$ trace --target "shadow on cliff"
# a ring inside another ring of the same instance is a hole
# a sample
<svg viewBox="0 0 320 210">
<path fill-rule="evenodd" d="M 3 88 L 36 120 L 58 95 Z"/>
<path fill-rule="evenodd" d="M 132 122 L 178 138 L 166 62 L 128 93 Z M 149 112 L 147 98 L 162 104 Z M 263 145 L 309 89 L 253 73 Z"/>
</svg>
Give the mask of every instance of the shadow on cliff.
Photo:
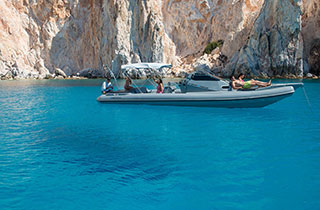
<svg viewBox="0 0 320 210">
<path fill-rule="evenodd" d="M 90 68 L 97 69 L 101 66 L 100 49 L 101 29 L 97 29 L 102 21 L 101 22 L 102 1 L 90 1 L 86 2 L 79 2 L 72 10 L 70 17 L 66 20 L 61 29 L 52 40 L 52 46 L 49 52 L 50 60 L 50 64 L 46 67 L 51 70 L 58 68 L 62 69 L 67 75 L 70 75 L 86 68 Z"/>
<path fill-rule="evenodd" d="M 159 35 L 160 27 L 157 25 L 156 18 L 152 11 L 148 13 L 145 8 L 148 8 L 146 1 L 142 0 L 130 0 L 128 10 L 132 12 L 131 19 L 130 31 L 131 53 L 131 57 L 133 58 L 131 62 L 163 62 L 163 51 L 162 47 L 159 43 L 159 40 L 161 40 L 161 36 Z M 136 55 L 140 57 L 137 60 Z M 132 55 L 133 52 L 135 55 Z"/>
<path fill-rule="evenodd" d="M 313 41 L 311 51 L 310 49 L 310 54 L 308 60 L 308 62 L 310 66 L 310 73 L 317 74 L 315 75 L 320 75 L 320 39 L 317 39 Z"/>
<path fill-rule="evenodd" d="M 46 67 L 49 69 L 54 71 L 55 67 L 62 69 L 67 75 L 71 75 L 72 73 L 80 70 L 83 65 L 83 61 L 80 57 L 81 52 L 79 52 L 79 47 L 81 36 L 84 30 L 81 21 L 77 20 L 72 13 L 63 25 L 61 29 L 52 40 L 51 46 L 52 46 L 49 52 L 50 60 L 50 64 L 46 64 L 51 66 Z M 77 54 L 80 56 L 77 59 L 71 57 L 74 55 Z M 78 10 L 80 6 L 78 4 L 76 10 Z"/>
</svg>

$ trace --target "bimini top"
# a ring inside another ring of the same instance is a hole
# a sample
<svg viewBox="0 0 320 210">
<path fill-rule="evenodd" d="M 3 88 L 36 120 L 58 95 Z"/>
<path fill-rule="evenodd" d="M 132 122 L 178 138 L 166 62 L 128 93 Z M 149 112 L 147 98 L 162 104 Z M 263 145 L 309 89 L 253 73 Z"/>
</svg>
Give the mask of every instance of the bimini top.
<svg viewBox="0 0 320 210">
<path fill-rule="evenodd" d="M 121 66 L 121 70 L 134 69 L 152 69 L 159 70 L 163 68 L 171 68 L 172 66 L 171 64 L 157 63 L 133 63 L 135 64 L 131 64 L 123 65 Z"/>
</svg>

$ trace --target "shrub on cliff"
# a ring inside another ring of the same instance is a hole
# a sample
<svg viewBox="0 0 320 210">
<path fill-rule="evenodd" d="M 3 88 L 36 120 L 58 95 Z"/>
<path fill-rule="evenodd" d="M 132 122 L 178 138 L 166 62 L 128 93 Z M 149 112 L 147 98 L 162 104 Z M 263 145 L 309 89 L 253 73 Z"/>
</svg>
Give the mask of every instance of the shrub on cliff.
<svg viewBox="0 0 320 210">
<path fill-rule="evenodd" d="M 203 54 L 210 54 L 212 51 L 218 47 L 222 46 L 224 42 L 223 40 L 217 40 L 219 41 L 214 41 L 209 43 L 206 47 L 203 52 Z"/>
</svg>

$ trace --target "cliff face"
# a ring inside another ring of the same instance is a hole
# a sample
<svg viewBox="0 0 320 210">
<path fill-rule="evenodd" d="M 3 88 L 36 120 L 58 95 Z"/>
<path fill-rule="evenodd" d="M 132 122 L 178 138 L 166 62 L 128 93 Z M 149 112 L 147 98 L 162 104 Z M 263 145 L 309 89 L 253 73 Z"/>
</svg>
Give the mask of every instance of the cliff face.
<svg viewBox="0 0 320 210">
<path fill-rule="evenodd" d="M 85 1 L 79 0 L 39 0 L 35 1 L 27 0 L 2 0 L 0 4 L 0 57 L 0 77 L 4 79 L 15 78 L 43 78 L 57 69 L 62 69 L 68 76 L 84 69 L 101 69 L 104 64 L 108 64 L 115 71 L 119 70 L 121 64 L 137 62 L 167 62 L 176 65 L 180 65 L 183 57 L 190 56 L 196 57 L 201 55 L 204 48 L 211 41 L 224 40 L 224 44 L 220 52 L 227 56 L 231 62 L 223 73 L 227 75 L 240 70 L 252 75 L 268 76 L 285 75 L 291 74 L 301 76 L 303 59 L 310 64 L 310 70 L 315 71 L 319 59 L 315 55 L 319 52 L 320 46 L 318 29 L 320 20 L 319 13 L 319 2 L 315 0 L 213 0 L 92 0 Z"/>
<path fill-rule="evenodd" d="M 246 43 L 233 58 L 228 67 L 229 72 L 225 72 L 230 74 L 230 70 L 233 72 L 245 72 L 253 76 L 259 76 L 268 77 L 272 76 L 281 77 L 288 75 L 302 77 L 303 75 L 303 42 L 301 34 L 301 1 L 299 0 L 294 1 L 274 0 L 266 0 L 259 16 L 255 23 L 249 38 Z"/>
<path fill-rule="evenodd" d="M 308 63 L 307 62 L 305 67 L 310 68 L 310 72 L 314 73 L 319 75 L 320 73 L 320 2 L 317 0 L 303 0 L 303 4 L 302 11 L 303 12 L 302 19 L 302 34 L 304 42 L 304 47 L 305 59 L 307 59 Z"/>
<path fill-rule="evenodd" d="M 176 52 L 178 56 L 185 56 L 203 51 L 206 45 L 211 41 L 224 40 L 223 53 L 228 56 L 232 56 L 234 52 L 240 49 L 246 39 L 261 8 L 264 1 L 258 0 L 240 0 L 236 1 L 216 0 L 188 0 L 184 1 L 178 0 L 166 0 L 164 3 L 162 8 L 166 32 L 172 40 L 176 46 Z"/>
<path fill-rule="evenodd" d="M 173 44 L 164 32 L 161 11 L 161 2 L 156 1 L 116 0 L 67 1 L 57 0 L 48 1 L 44 0 L 35 1 L 19 0 L 13 2 L 5 0 L 0 2 L 0 11 L 3 15 L 0 19 L 0 48 L 1 52 L 0 63 L 0 74 L 5 75 L 9 72 L 18 71 L 18 77 L 39 77 L 44 77 L 49 71 L 54 72 L 56 67 L 61 69 L 69 75 L 87 68 L 100 69 L 104 64 L 108 64 L 117 70 L 121 64 L 129 62 L 150 61 L 162 61 L 173 62 L 175 58 L 175 51 L 170 49 Z"/>
</svg>

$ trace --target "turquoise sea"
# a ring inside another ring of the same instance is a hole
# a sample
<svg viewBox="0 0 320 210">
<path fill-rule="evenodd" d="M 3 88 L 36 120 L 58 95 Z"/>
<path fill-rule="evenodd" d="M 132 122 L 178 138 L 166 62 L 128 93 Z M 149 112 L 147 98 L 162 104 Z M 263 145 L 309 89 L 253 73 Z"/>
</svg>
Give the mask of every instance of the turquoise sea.
<svg viewBox="0 0 320 210">
<path fill-rule="evenodd" d="M 301 87 L 293 96 L 265 108 L 251 109 L 236 109 L 105 104 L 98 103 L 96 99 L 100 94 L 100 85 L 103 80 L 64 80 L 62 81 L 0 81 L 0 209 L 42 209 L 86 210 L 91 209 L 191 209 L 291 209 L 320 209 L 320 80 L 304 80 L 308 101 Z"/>
</svg>

